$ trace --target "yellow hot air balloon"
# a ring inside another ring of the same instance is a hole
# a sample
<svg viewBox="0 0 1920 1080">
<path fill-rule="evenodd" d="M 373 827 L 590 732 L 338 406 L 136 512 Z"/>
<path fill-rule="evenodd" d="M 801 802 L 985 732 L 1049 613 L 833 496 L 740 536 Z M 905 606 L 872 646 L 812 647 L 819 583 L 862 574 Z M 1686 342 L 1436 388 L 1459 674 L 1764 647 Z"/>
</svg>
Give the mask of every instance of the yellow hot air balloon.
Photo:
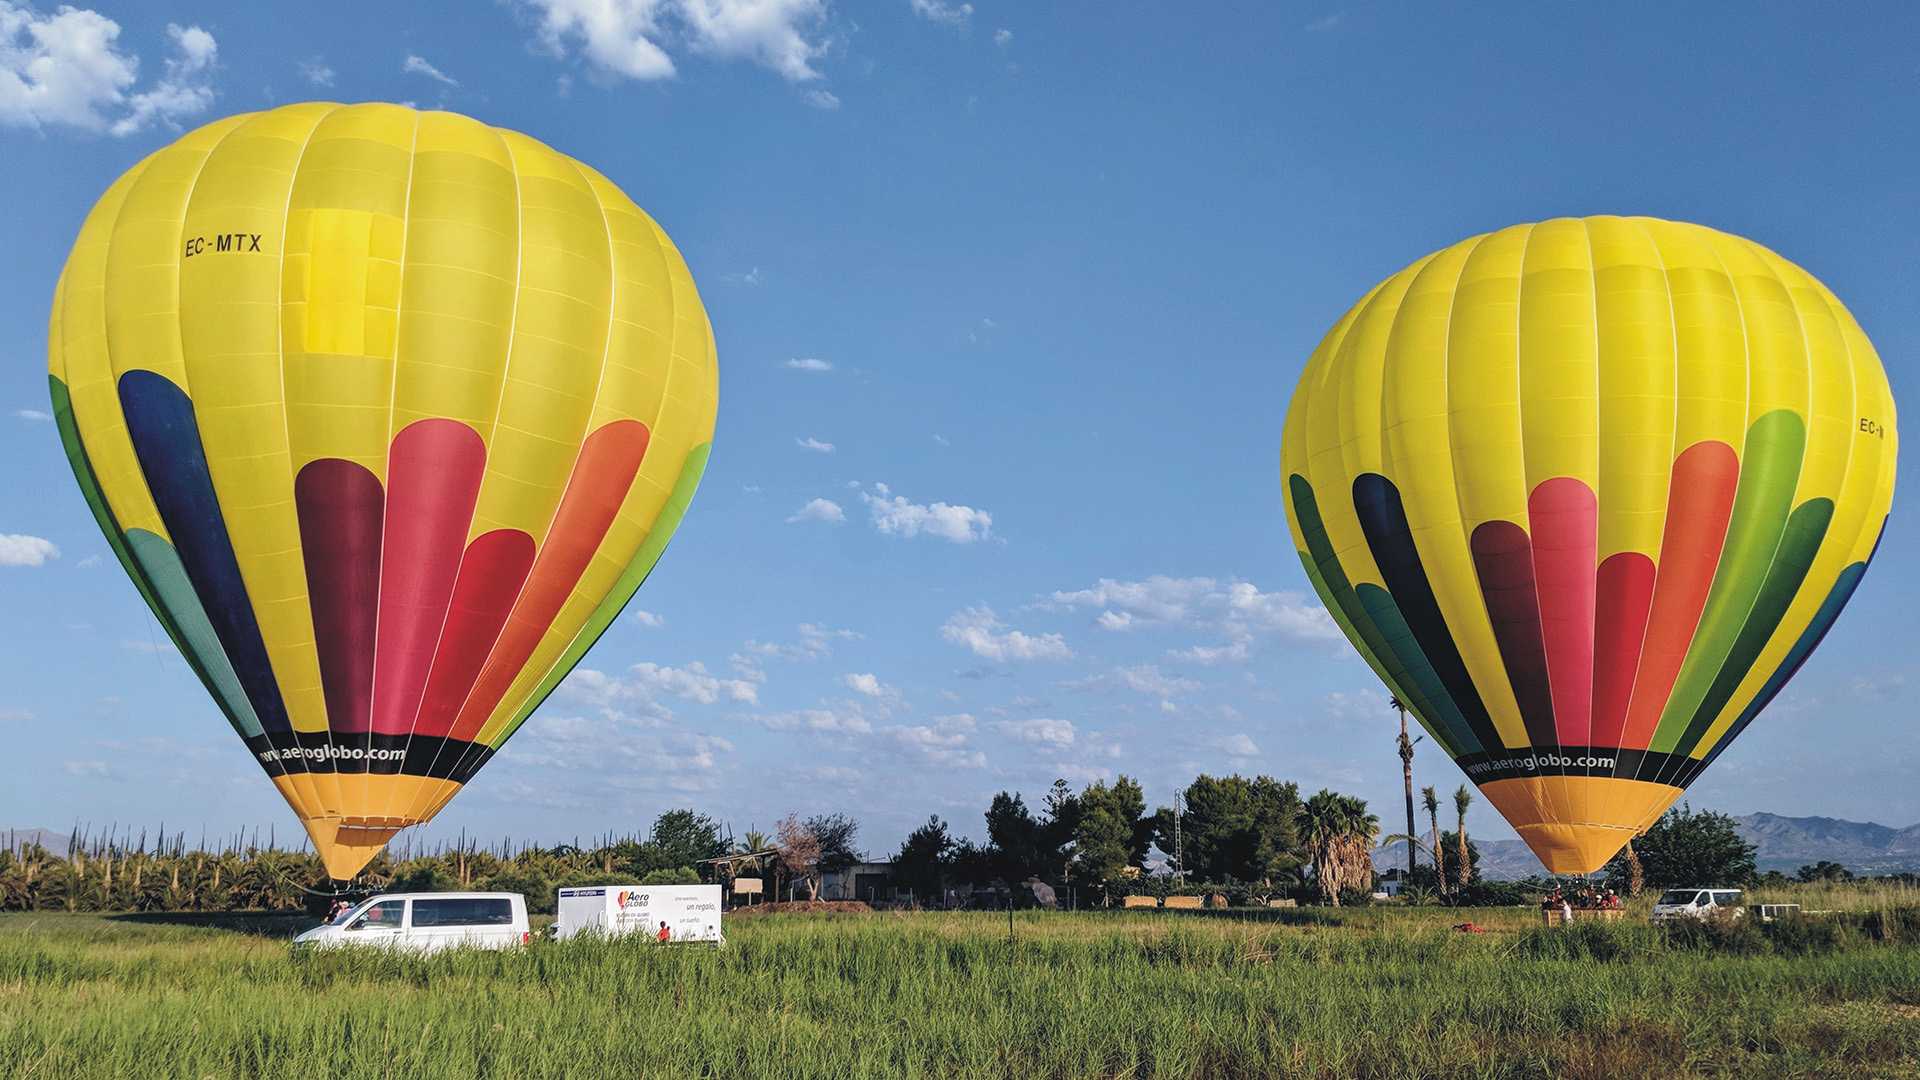
<svg viewBox="0 0 1920 1080">
<path fill-rule="evenodd" d="M 1830 627 L 1865 572 L 1891 507 L 1897 449 L 1895 406 L 1875 349 L 1836 296 L 1805 271 L 1755 243 L 1696 225 L 1641 218 L 1558 219 L 1474 237 L 1420 260 L 1377 286 L 1332 328 L 1306 365 L 1285 421 L 1281 466 L 1291 532 L 1312 584 L 1360 654 L 1555 873 L 1591 873 L 1661 814 L 1781 689 Z"/>
<path fill-rule="evenodd" d="M 706 463 L 718 398 L 712 331 L 684 262 L 660 228 L 601 174 L 527 137 L 457 115 L 388 105 L 307 103 L 219 120 L 152 154 L 111 185 L 84 223 L 56 290 L 49 336 L 51 388 L 58 424 L 75 476 L 113 550 L 194 671 L 300 818 L 335 879 L 354 876 L 397 830 L 430 819 L 511 735 L 596 640 L 647 576 L 679 522 Z"/>
</svg>

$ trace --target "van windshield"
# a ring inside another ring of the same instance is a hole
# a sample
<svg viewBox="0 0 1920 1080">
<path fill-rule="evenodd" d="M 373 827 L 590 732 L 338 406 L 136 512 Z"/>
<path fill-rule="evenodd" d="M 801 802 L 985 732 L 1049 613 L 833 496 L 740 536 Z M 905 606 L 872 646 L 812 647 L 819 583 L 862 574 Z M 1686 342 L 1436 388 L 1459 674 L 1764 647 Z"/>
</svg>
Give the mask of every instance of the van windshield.
<svg viewBox="0 0 1920 1080">
<path fill-rule="evenodd" d="M 1699 890 L 1669 890 L 1661 896 L 1658 903 L 1662 905 L 1685 905 L 1694 903 Z"/>
</svg>

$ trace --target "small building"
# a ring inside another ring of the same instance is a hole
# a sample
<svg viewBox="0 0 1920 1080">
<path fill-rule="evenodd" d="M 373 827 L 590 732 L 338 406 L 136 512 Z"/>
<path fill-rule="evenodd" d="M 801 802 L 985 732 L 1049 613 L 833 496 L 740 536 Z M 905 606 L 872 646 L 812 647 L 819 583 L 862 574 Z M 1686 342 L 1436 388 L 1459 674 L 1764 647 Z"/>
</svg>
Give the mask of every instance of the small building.
<svg viewBox="0 0 1920 1080">
<path fill-rule="evenodd" d="M 864 862 L 854 864 L 842 870 L 823 872 L 820 896 L 821 900 L 865 901 L 869 903 L 893 903 L 896 899 L 895 863 L 890 862 Z"/>
</svg>

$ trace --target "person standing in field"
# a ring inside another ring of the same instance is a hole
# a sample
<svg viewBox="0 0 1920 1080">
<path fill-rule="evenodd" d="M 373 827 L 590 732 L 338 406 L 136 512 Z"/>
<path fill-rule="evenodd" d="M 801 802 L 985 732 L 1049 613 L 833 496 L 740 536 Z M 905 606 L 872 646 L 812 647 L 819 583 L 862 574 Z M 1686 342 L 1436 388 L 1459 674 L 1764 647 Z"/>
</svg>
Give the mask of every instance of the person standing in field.
<svg viewBox="0 0 1920 1080">
<path fill-rule="evenodd" d="M 657 942 L 662 944 L 669 943 L 671 938 L 670 930 L 666 922 L 662 921 L 659 926 L 659 929 L 656 935 Z"/>
</svg>

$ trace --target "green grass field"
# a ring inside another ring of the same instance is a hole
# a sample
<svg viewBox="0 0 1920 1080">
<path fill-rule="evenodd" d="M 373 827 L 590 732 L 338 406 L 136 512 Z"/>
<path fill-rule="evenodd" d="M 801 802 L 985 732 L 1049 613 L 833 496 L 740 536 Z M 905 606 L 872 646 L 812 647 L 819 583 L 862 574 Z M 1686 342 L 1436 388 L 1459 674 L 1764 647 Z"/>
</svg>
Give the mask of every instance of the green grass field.
<svg viewBox="0 0 1920 1080">
<path fill-rule="evenodd" d="M 291 957 L 285 939 L 309 919 L 25 914 L 0 916 L 0 1077 L 753 1077 L 760 1076 L 1357 1077 L 1920 1076 L 1920 940 L 1854 932 L 1772 942 L 1753 934 L 1718 946 L 1675 941 L 1641 924 L 1540 931 L 1527 910 L 1308 910 L 1258 918 L 1208 913 L 1019 913 L 1011 946 L 1005 914 L 793 915 L 731 920 L 726 949 L 623 943 L 542 944 L 521 952 L 416 958 L 346 953 Z M 1453 932 L 1448 924 L 1470 918 L 1491 930 L 1482 936 Z"/>
</svg>

